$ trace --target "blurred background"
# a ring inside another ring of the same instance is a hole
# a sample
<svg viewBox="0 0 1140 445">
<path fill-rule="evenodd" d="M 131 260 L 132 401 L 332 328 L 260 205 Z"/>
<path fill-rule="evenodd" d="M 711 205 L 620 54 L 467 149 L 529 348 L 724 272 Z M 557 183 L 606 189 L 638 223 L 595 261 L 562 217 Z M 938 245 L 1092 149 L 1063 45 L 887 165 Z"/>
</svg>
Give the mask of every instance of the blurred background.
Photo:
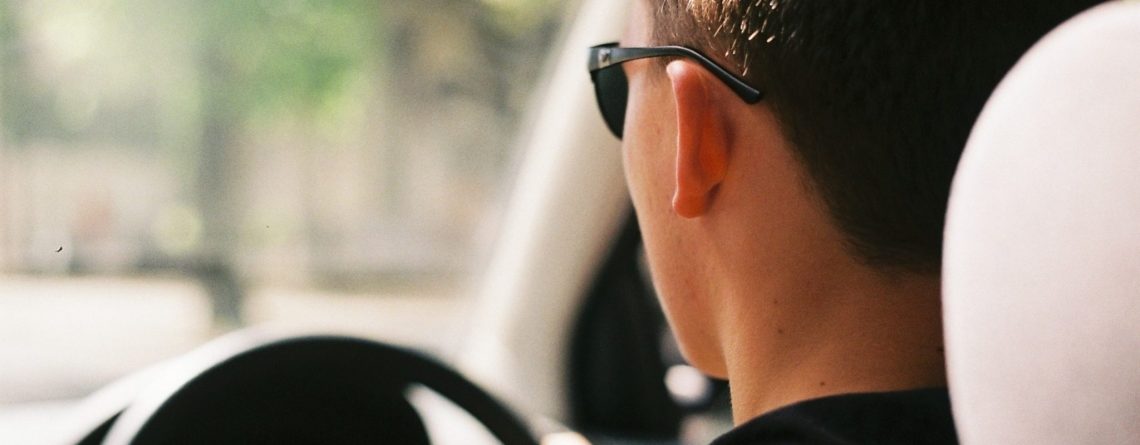
<svg viewBox="0 0 1140 445">
<path fill-rule="evenodd" d="M 516 149 L 532 93 L 543 80 L 548 58 L 577 2 L 548 0 L 0 0 L 0 339 L 0 409 L 79 398 L 118 377 L 182 352 L 237 327 L 253 324 L 322 329 L 390 339 L 436 351 L 446 347 L 470 288 L 489 254 L 520 155 Z"/>
</svg>

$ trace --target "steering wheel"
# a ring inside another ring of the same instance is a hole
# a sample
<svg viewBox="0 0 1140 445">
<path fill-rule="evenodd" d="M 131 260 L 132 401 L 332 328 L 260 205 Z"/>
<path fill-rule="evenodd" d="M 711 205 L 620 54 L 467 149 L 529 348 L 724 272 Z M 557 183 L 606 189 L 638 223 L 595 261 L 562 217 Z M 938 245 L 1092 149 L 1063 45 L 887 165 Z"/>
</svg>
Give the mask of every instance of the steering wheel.
<svg viewBox="0 0 1140 445">
<path fill-rule="evenodd" d="M 162 380 L 148 385 L 128 407 L 80 442 L 111 445 L 201 443 L 219 444 L 338 443 L 430 444 L 422 420 L 403 395 L 410 385 L 420 384 L 440 394 L 471 414 L 505 445 L 537 445 L 536 440 L 522 422 L 494 398 L 451 369 L 416 352 L 358 338 L 327 336 L 272 338 L 240 334 L 221 339 L 177 361 L 164 370 Z"/>
</svg>

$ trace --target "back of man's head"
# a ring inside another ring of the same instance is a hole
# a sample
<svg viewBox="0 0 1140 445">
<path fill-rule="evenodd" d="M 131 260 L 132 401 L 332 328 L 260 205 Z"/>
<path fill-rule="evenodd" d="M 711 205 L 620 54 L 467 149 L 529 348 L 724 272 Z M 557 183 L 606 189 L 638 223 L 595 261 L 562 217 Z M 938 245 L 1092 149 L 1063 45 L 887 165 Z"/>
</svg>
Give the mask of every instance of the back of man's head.
<svg viewBox="0 0 1140 445">
<path fill-rule="evenodd" d="M 846 237 L 854 255 L 871 266 L 935 273 L 940 265 L 943 223 L 951 179 L 968 134 L 986 99 L 1004 74 L 1035 41 L 1062 21 L 1102 0 L 971 0 L 955 1 L 901 0 L 647 0 L 656 16 L 655 43 L 691 46 L 736 67 L 750 83 L 763 90 L 809 179 L 807 184 L 826 205 L 832 219 Z"/>
</svg>

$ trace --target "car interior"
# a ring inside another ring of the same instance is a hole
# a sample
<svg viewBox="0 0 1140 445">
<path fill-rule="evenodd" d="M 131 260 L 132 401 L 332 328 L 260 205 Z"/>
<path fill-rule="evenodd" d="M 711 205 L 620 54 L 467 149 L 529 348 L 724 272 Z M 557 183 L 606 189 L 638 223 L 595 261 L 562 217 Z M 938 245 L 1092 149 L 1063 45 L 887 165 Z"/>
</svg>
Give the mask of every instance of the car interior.
<svg viewBox="0 0 1140 445">
<path fill-rule="evenodd" d="M 583 0 L 571 10 L 516 138 L 522 152 L 491 250 L 474 281 L 472 294 L 453 318 L 458 340 L 436 351 L 401 342 L 399 338 L 266 325 L 231 330 L 190 351 L 140 369 L 55 412 L 35 430 L 4 436 L 55 444 L 248 443 L 677 444 L 706 443 L 732 427 L 726 383 L 705 377 L 684 363 L 662 314 L 645 267 L 638 228 L 624 185 L 620 147 L 598 115 L 585 65 L 588 47 L 618 38 L 625 20 L 625 1 Z M 1068 21 L 1034 46 L 1000 84 L 975 125 L 953 183 L 945 238 L 943 297 L 948 374 L 956 425 L 962 443 L 1140 443 L 1140 251 L 1140 1 L 1116 1 L 1099 6 Z M 0 405 L 0 428 L 18 428 L 20 421 L 3 422 L 7 406 Z"/>
</svg>

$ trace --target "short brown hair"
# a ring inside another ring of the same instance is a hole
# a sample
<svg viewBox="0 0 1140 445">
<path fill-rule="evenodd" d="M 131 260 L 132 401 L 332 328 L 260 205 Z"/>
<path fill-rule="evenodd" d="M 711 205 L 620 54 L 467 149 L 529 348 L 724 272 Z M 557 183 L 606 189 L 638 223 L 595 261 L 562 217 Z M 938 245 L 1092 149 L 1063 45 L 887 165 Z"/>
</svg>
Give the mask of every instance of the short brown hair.
<svg viewBox="0 0 1140 445">
<path fill-rule="evenodd" d="M 727 63 L 763 92 L 807 172 L 811 184 L 856 255 L 870 265 L 934 273 L 940 268 L 943 224 L 951 179 L 972 125 L 993 89 L 1018 58 L 1037 40 L 1059 23 L 1102 0 L 940 0 L 648 0 L 656 18 L 655 43 L 689 46 Z"/>
</svg>

